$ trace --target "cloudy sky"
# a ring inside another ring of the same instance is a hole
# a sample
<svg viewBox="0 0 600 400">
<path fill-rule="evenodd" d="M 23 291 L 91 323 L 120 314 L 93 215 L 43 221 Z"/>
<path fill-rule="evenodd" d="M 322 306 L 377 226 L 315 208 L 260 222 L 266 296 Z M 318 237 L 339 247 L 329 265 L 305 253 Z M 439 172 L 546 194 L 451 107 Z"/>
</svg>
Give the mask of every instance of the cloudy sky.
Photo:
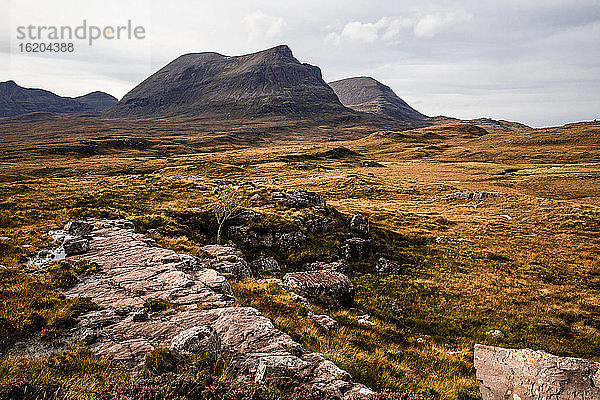
<svg viewBox="0 0 600 400">
<path fill-rule="evenodd" d="M 485 116 L 524 122 L 534 126 L 544 126 L 600 118 L 600 0 L 406 0 L 363 1 L 349 0 L 305 0 L 301 1 L 231 0 L 209 1 L 186 0 L 154 1 L 144 0 L 0 0 L 0 81 L 12 79 L 23 86 L 44 88 L 59 94 L 73 96 L 96 90 L 104 90 L 119 98 L 150 74 L 181 54 L 192 52 L 215 51 L 228 55 L 243 54 L 287 43 L 299 60 L 320 66 L 327 81 L 354 76 L 371 76 L 392 87 L 397 94 L 423 113 L 470 118 Z M 123 25 L 131 19 L 133 26 L 144 26 L 145 39 L 96 40 L 91 47 L 86 40 L 74 40 L 75 52 L 33 54 L 20 51 L 20 45 L 29 42 L 17 38 L 18 26 L 80 26 L 85 19 L 87 24 L 101 27 Z"/>
</svg>

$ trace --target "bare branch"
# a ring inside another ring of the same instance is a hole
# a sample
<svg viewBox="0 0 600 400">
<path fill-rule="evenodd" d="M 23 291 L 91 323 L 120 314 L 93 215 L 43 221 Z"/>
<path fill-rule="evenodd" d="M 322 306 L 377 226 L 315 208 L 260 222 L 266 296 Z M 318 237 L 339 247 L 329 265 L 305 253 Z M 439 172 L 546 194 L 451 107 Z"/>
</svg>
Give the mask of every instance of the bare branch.
<svg viewBox="0 0 600 400">
<path fill-rule="evenodd" d="M 218 225 L 217 236 L 217 244 L 219 244 L 221 240 L 222 230 L 227 221 L 237 216 L 247 207 L 248 201 L 243 192 L 232 186 L 216 187 L 214 191 L 216 194 L 212 204 L 212 210 L 214 214 Z"/>
</svg>

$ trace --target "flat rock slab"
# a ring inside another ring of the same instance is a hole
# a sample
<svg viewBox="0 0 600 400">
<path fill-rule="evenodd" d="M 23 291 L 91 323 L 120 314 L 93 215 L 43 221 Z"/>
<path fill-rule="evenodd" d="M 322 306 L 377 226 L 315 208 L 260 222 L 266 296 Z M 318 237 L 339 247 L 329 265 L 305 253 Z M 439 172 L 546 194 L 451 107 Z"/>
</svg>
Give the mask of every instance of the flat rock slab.
<svg viewBox="0 0 600 400">
<path fill-rule="evenodd" d="M 89 246 L 86 253 L 73 258 L 97 263 L 101 270 L 65 292 L 68 297 L 80 296 L 89 297 L 101 307 L 141 306 L 148 298 L 159 298 L 189 308 L 196 308 L 200 305 L 217 306 L 231 305 L 235 301 L 232 290 L 225 278 L 217 272 L 209 269 L 193 256 L 179 254 L 169 249 L 157 247 L 152 239 L 135 232 L 131 223 L 121 220 L 112 221 L 104 220 L 96 220 L 91 222 Z"/>
<path fill-rule="evenodd" d="M 86 253 L 72 257 L 98 263 L 100 270 L 65 292 L 68 297 L 81 296 L 92 298 L 103 309 L 82 315 L 75 335 L 84 338 L 95 352 L 133 366 L 141 365 L 146 354 L 161 343 L 168 344 L 181 333 L 196 327 L 210 327 L 218 335 L 219 347 L 231 358 L 233 365 L 240 373 L 252 376 L 258 382 L 291 369 L 301 378 L 338 399 L 364 399 L 373 392 L 365 386 L 351 381 L 350 375 L 325 358 L 322 354 L 307 352 L 288 335 L 275 327 L 271 321 L 254 308 L 232 306 L 235 302 L 232 290 L 225 277 L 196 258 L 156 246 L 152 240 L 135 232 L 130 221 L 91 220 L 83 222 L 82 235 L 89 241 Z M 207 247 L 216 260 L 247 265 L 242 254 L 222 246 Z M 152 313 L 141 312 L 144 301 L 151 298 L 167 300 L 174 305 L 171 309 Z M 210 266 L 215 260 L 208 260 Z"/>
<path fill-rule="evenodd" d="M 477 344 L 474 350 L 474 365 L 476 369 L 476 377 L 481 383 L 480 389 L 483 400 L 600 400 L 600 363 L 578 358 L 560 357 L 541 351 L 536 351 L 528 349 L 508 349 Z"/>
<path fill-rule="evenodd" d="M 155 313 L 146 321 L 134 322 L 132 314 L 107 326 L 103 327 L 100 340 L 92 346 L 95 351 L 121 361 L 142 361 L 147 351 L 162 343 L 168 343 L 181 332 L 196 326 L 212 326 L 217 332 L 222 343 L 222 348 L 233 356 L 244 356 L 235 361 L 237 367 L 251 372 L 255 370 L 259 358 L 268 355 L 290 355 L 294 352 L 301 352 L 301 347 L 286 334 L 276 329 L 270 321 L 253 308 L 231 307 L 225 307 L 206 310 L 187 310 Z M 97 319 L 93 314 L 90 321 L 85 316 L 80 324 L 85 328 Z M 133 340 L 138 351 L 131 349 Z"/>
</svg>

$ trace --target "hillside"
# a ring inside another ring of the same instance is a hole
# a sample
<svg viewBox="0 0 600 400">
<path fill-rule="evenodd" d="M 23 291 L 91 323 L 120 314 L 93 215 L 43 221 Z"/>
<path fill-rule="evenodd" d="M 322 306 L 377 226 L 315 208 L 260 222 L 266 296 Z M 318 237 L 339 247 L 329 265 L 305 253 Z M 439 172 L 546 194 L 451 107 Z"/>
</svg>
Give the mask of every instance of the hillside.
<svg viewBox="0 0 600 400">
<path fill-rule="evenodd" d="M 88 110 L 99 112 L 109 108 L 118 102 L 116 98 L 106 93 L 100 91 L 96 91 L 85 95 L 73 98 L 83 105 L 85 105 Z"/>
<path fill-rule="evenodd" d="M 333 90 L 322 80 L 320 68 L 307 64 L 303 64 L 298 61 L 287 46 L 279 46 L 274 48 L 247 55 L 231 57 L 215 53 L 197 53 L 183 55 L 170 63 L 148 78 L 124 96 L 120 102 L 107 111 L 106 115 L 113 117 L 143 116 L 199 116 L 224 118 L 241 117 L 288 116 L 308 117 L 315 119 L 322 118 L 352 116 L 352 111 L 341 105 Z"/>
<path fill-rule="evenodd" d="M 20 86 L 13 81 L 0 82 L 0 117 L 9 117 L 33 112 L 66 113 L 94 112 L 104 110 L 117 102 L 117 99 L 103 92 L 95 92 L 75 98 L 65 97 L 61 97 L 47 90 L 25 88 Z"/>
<path fill-rule="evenodd" d="M 370 113 L 405 122 L 416 122 L 426 120 L 428 117 L 422 114 L 411 107 L 403 100 L 397 96 L 391 88 L 370 77 L 357 77 L 344 79 L 329 83 L 342 103 L 344 105 L 355 110 Z"/>
<path fill-rule="evenodd" d="M 436 124 L 447 124 L 458 123 L 460 122 L 475 125 L 484 129 L 490 133 L 500 133 L 521 132 L 531 130 L 532 128 L 524 124 L 517 122 L 502 120 L 496 120 L 489 118 L 480 118 L 468 120 L 461 120 L 456 118 L 441 116 L 432 117 L 432 121 Z"/>
</svg>

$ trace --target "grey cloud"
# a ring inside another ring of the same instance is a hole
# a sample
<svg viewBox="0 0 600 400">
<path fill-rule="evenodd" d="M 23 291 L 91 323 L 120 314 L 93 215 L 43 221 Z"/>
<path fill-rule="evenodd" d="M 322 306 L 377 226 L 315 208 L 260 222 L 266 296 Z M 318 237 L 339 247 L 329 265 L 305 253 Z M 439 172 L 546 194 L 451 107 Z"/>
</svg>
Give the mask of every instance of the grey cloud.
<svg viewBox="0 0 600 400">
<path fill-rule="evenodd" d="M 479 1 L 473 0 L 384 0 L 369 2 L 354 0 L 305 0 L 301 2 L 277 2 L 269 0 L 203 2 L 178 0 L 167 3 L 153 0 L 144 12 L 151 15 L 150 34 L 151 58 L 134 48 L 118 52 L 109 46 L 87 53 L 75 62 L 37 63 L 32 59 L 26 71 L 2 68 L 6 54 L 0 53 L 0 73 L 5 79 L 45 82 L 45 88 L 58 91 L 95 90 L 103 77 L 115 95 L 121 96 L 146 76 L 180 55 L 188 52 L 215 51 L 230 55 L 242 54 L 284 43 L 289 44 L 298 59 L 320 66 L 327 81 L 357 75 L 371 75 L 389 85 L 399 94 L 421 111 L 434 115 L 443 114 L 467 118 L 486 115 L 492 117 L 517 120 L 536 125 L 558 124 L 575 120 L 598 118 L 600 96 L 600 0 L 547 0 L 543 2 L 532 0 Z M 54 5 L 40 0 L 32 0 L 41 14 Z M 86 3 L 73 0 L 56 0 L 76 8 L 87 7 Z M 61 73 L 66 69 L 81 78 L 74 84 Z M 119 64 L 133 66 L 119 72 L 112 67 Z"/>
</svg>

